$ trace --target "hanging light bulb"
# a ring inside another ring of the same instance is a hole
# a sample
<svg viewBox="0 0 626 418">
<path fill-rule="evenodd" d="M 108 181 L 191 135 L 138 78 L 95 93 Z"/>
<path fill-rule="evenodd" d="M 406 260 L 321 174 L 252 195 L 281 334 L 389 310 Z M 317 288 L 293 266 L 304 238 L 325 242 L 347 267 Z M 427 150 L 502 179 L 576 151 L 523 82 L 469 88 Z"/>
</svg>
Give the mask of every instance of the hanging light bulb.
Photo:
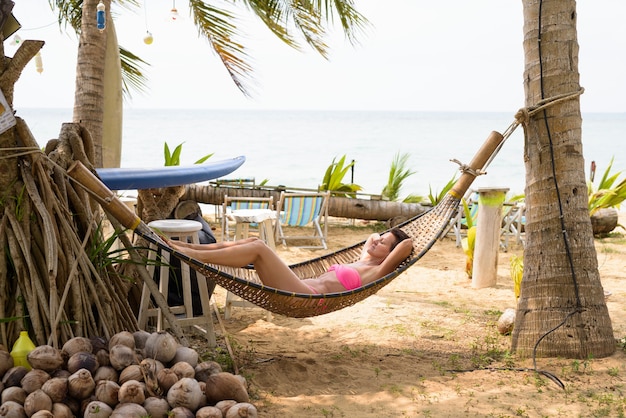
<svg viewBox="0 0 626 418">
<path fill-rule="evenodd" d="M 150 31 L 146 31 L 146 33 L 143 39 L 143 41 L 146 45 L 150 45 L 152 44 L 154 39 L 153 40 L 153 36 Z"/>
<path fill-rule="evenodd" d="M 43 71 L 43 66 L 41 53 L 39 50 L 35 56 L 35 62 L 36 70 L 40 75 Z"/>
<path fill-rule="evenodd" d="M 173 4 L 172 8 L 170 12 L 170 17 L 172 21 L 175 21 L 179 19 L 180 17 L 180 16 L 176 8 L 175 1 L 176 0 L 173 0 Z"/>
<path fill-rule="evenodd" d="M 97 27 L 101 32 L 104 31 L 106 24 L 105 6 L 102 0 L 100 0 L 100 1 L 97 6 Z"/>
</svg>

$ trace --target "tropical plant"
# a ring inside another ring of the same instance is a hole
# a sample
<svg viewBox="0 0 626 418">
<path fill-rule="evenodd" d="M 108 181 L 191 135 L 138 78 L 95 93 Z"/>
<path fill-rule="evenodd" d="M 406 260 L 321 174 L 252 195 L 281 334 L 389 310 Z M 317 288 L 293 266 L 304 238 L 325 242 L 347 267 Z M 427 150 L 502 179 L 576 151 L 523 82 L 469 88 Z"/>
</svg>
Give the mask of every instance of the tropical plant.
<svg viewBox="0 0 626 418">
<path fill-rule="evenodd" d="M 399 193 L 405 180 L 412 175 L 416 173 L 415 172 L 406 167 L 410 156 L 408 153 L 399 153 L 398 151 L 395 155 L 390 168 L 388 180 L 381 193 L 382 197 L 392 201 L 398 201 Z"/>
<path fill-rule="evenodd" d="M 182 143 L 175 147 L 174 151 L 170 153 L 170 149 L 166 141 L 164 144 L 164 152 L 165 166 L 180 166 L 180 157 L 182 150 L 182 145 L 185 143 Z M 204 162 L 215 154 L 213 153 L 204 156 L 195 162 L 194 164 L 200 164 Z"/>
<path fill-rule="evenodd" d="M 323 178 L 322 183 L 319 187 L 320 191 L 331 191 L 335 195 L 343 195 L 347 197 L 351 196 L 356 192 L 362 190 L 362 187 L 353 183 L 343 183 L 343 180 L 349 169 L 354 166 L 354 161 L 346 165 L 345 164 L 346 155 L 344 155 L 337 161 L 334 157 L 332 162 L 328 167 Z"/>
<path fill-rule="evenodd" d="M 602 177 L 597 185 L 592 184 L 595 174 L 595 163 L 592 163 L 592 167 L 588 184 L 588 204 L 590 216 L 601 209 L 608 208 L 619 208 L 621 204 L 626 198 L 626 179 L 622 179 L 619 183 L 614 184 L 622 173 L 621 171 L 614 174 L 611 173 L 614 157 L 612 157 Z"/>
<path fill-rule="evenodd" d="M 438 192 L 433 190 L 429 184 L 429 192 L 428 199 L 431 205 L 435 206 L 440 202 L 454 185 L 457 180 L 456 173 L 448 182 L 443 188 L 442 190 Z"/>
<path fill-rule="evenodd" d="M 476 227 L 474 224 L 474 220 L 472 215 L 471 210 L 466 200 L 462 198 L 462 204 L 464 213 L 464 217 L 466 221 L 467 231 L 466 237 L 462 239 L 461 244 L 463 250 L 466 256 L 466 263 L 465 270 L 469 278 L 472 278 L 473 274 L 473 264 L 474 254 L 476 235 Z"/>
<path fill-rule="evenodd" d="M 519 299 L 521 290 L 521 284 L 523 276 L 523 271 L 524 267 L 523 256 L 512 255 L 510 262 L 510 275 L 513 281 L 514 285 L 514 293 L 517 301 Z"/>
</svg>

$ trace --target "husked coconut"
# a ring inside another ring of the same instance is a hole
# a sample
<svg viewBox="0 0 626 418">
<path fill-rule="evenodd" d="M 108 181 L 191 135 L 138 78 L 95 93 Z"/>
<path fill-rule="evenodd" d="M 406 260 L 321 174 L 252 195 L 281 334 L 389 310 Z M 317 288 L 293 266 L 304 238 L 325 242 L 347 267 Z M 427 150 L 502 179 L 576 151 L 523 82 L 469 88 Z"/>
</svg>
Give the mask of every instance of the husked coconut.
<svg viewBox="0 0 626 418">
<path fill-rule="evenodd" d="M 55 418 L 55 416 L 51 411 L 45 410 L 41 410 L 36 412 L 31 415 L 28 415 L 32 418 Z"/>
<path fill-rule="evenodd" d="M 35 412 L 44 410 L 49 411 L 52 409 L 52 405 L 53 403 L 49 396 L 42 390 L 38 389 L 27 396 L 24 402 L 24 411 L 30 418 Z"/>
<path fill-rule="evenodd" d="M 92 375 L 99 366 L 99 364 L 96 355 L 91 352 L 82 351 L 74 353 L 67 361 L 67 365 L 66 368 L 70 373 L 74 373 L 80 369 L 88 369 Z"/>
<path fill-rule="evenodd" d="M 28 394 L 22 387 L 18 386 L 9 387 L 2 391 L 1 400 L 2 404 L 12 401 L 23 405 L 26 398 Z"/>
<path fill-rule="evenodd" d="M 184 346 L 180 345 L 176 349 L 176 353 L 174 357 L 171 361 L 172 365 L 181 362 L 186 362 L 194 368 L 197 366 L 199 356 L 197 351 L 189 347 Z"/>
<path fill-rule="evenodd" d="M 117 370 L 120 371 L 129 366 L 138 363 L 134 350 L 127 346 L 122 344 L 118 344 L 111 347 L 109 351 L 109 360 L 112 367 Z"/>
<path fill-rule="evenodd" d="M 218 362 L 212 361 L 206 361 L 198 364 L 195 368 L 195 376 L 196 380 L 206 382 L 207 380 L 208 376 L 222 372 L 222 368 Z"/>
<path fill-rule="evenodd" d="M 133 336 L 135 343 L 135 348 L 139 350 L 143 350 L 145 347 L 145 343 L 148 338 L 151 334 L 150 332 L 143 330 L 139 330 L 134 332 L 133 331 Z"/>
<path fill-rule="evenodd" d="M 55 377 L 48 380 L 43 384 L 41 389 L 49 396 L 54 403 L 58 403 L 64 400 L 68 393 L 68 378 Z"/>
<path fill-rule="evenodd" d="M 151 418 L 169 418 L 168 414 L 170 410 L 170 406 L 166 399 L 158 397 L 152 396 L 145 399 L 143 406 L 149 414 Z"/>
<path fill-rule="evenodd" d="M 133 403 L 119 403 L 113 411 L 113 413 L 109 416 L 112 418 L 143 418 L 147 415 L 147 411 L 141 405 Z"/>
<path fill-rule="evenodd" d="M 214 406 L 204 406 L 206 407 L 202 407 L 196 411 L 196 413 L 195 417 L 198 418 L 223 418 L 223 415 L 220 409 Z"/>
<path fill-rule="evenodd" d="M 8 370 L 2 378 L 2 382 L 5 388 L 16 386 L 20 386 L 21 381 L 28 372 L 29 371 L 26 367 L 22 366 L 15 366 Z"/>
<path fill-rule="evenodd" d="M 122 384 L 130 380 L 143 381 L 143 373 L 140 364 L 132 364 L 124 368 L 120 373 L 118 381 L 121 385 Z"/>
<path fill-rule="evenodd" d="M 92 353 L 93 349 L 93 345 L 90 339 L 85 337 L 74 337 L 65 342 L 65 343 L 61 349 L 61 353 L 65 359 L 69 359 L 73 355 L 79 352 L 87 352 Z"/>
<path fill-rule="evenodd" d="M 246 389 L 238 378 L 233 374 L 226 372 L 222 372 L 211 375 L 207 378 L 205 391 L 208 404 L 214 404 L 223 400 L 234 400 L 239 403 L 244 402 L 249 402 L 249 396 Z"/>
<path fill-rule="evenodd" d="M 63 403 L 62 403 L 56 402 L 58 403 L 53 403 L 52 409 L 51 411 L 54 417 L 57 418 L 74 418 L 74 414 L 73 413 L 69 406 Z"/>
<path fill-rule="evenodd" d="M 144 387 L 139 381 L 133 380 L 129 380 L 121 385 L 119 389 L 118 395 L 118 399 L 120 403 L 131 403 L 142 404 L 145 400 L 145 396 Z"/>
<path fill-rule="evenodd" d="M 222 413 L 225 416 L 228 410 L 229 409 L 236 404 L 237 404 L 237 402 L 231 399 L 232 400 L 225 400 L 217 402 L 215 405 Z"/>
<path fill-rule="evenodd" d="M 50 375 L 46 372 L 40 369 L 32 369 L 23 377 L 20 383 L 21 387 L 29 394 L 42 387 L 45 382 L 50 379 Z"/>
<path fill-rule="evenodd" d="M 62 367 L 64 363 L 64 361 L 60 350 L 49 345 L 42 345 L 35 347 L 27 356 L 27 360 L 33 369 L 41 369 L 47 372 L 51 372 Z"/>
<path fill-rule="evenodd" d="M 68 379 L 68 392 L 70 396 L 80 400 L 88 398 L 94 392 L 95 388 L 95 382 L 90 372 L 86 369 L 81 369 L 71 375 Z"/>
<path fill-rule="evenodd" d="M 151 334 L 146 341 L 145 345 L 144 352 L 146 358 L 152 358 L 162 362 L 162 363 L 167 364 L 175 357 L 178 344 L 173 336 L 167 332 L 163 331 L 159 331 Z"/>
<path fill-rule="evenodd" d="M 241 418 L 245 417 L 250 418 L 258 418 L 258 412 L 255 406 L 249 403 L 237 403 L 228 410 L 224 418 Z"/>
<path fill-rule="evenodd" d="M 106 418 L 110 417 L 113 411 L 111 407 L 104 403 L 99 401 L 91 401 L 87 406 L 84 413 L 83 418 Z"/>
<path fill-rule="evenodd" d="M 0 350 L 0 376 L 4 376 L 4 375 L 10 368 L 14 367 L 14 361 L 12 357 L 8 351 L 4 350 Z"/>
<path fill-rule="evenodd" d="M 195 377 L 195 369 L 187 362 L 182 361 L 172 365 L 170 368 L 178 377 L 179 379 L 184 377 L 193 378 Z"/>
<path fill-rule="evenodd" d="M 95 396 L 96 400 L 100 401 L 105 403 L 113 408 L 119 403 L 119 393 L 120 387 L 118 383 L 113 381 L 107 380 L 102 380 L 97 383 L 95 390 Z"/>
<path fill-rule="evenodd" d="M 175 383 L 169 390 L 167 393 L 167 400 L 172 408 L 181 407 L 181 406 L 189 409 L 193 411 L 197 410 L 202 399 L 202 393 L 199 384 L 195 379 L 189 378 L 182 378 Z"/>
<path fill-rule="evenodd" d="M 109 341 L 109 351 L 114 346 L 119 344 L 124 345 L 130 348 L 134 351 L 136 347 L 135 345 L 135 341 L 134 337 L 132 333 L 128 331 L 121 331 L 112 336 Z"/>
<path fill-rule="evenodd" d="M 168 368 L 164 368 L 159 370 L 157 374 L 157 381 L 160 389 L 163 394 L 167 394 L 170 388 L 179 380 L 178 376 L 175 372 Z"/>
<path fill-rule="evenodd" d="M 96 383 L 102 380 L 107 380 L 118 381 L 119 377 L 118 373 L 115 369 L 110 366 L 100 366 L 96 371 L 94 375 L 94 380 Z"/>
<path fill-rule="evenodd" d="M 170 412 L 170 417 L 173 418 L 193 418 L 195 417 L 194 413 L 190 409 L 183 407 L 175 407 L 177 408 L 173 408 Z"/>
<path fill-rule="evenodd" d="M 8 401 L 1 404 L 0 409 L 0 417 L 7 418 L 27 418 L 26 411 L 25 413 L 23 405 L 14 401 Z"/>
</svg>

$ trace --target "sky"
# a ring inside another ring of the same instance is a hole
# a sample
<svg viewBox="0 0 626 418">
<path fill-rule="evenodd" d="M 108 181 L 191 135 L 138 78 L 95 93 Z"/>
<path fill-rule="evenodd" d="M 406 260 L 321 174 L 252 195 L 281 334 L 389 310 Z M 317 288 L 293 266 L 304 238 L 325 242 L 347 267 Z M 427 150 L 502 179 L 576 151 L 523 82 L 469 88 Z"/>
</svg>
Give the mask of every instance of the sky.
<svg viewBox="0 0 626 418">
<path fill-rule="evenodd" d="M 243 40 L 252 58 L 256 86 L 254 98 L 247 98 L 237 89 L 206 40 L 200 39 L 190 19 L 186 1 L 178 0 L 175 4 L 182 18 L 173 23 L 168 16 L 174 0 L 142 0 L 143 7 L 140 11 L 117 10 L 116 29 L 119 43 L 151 64 L 146 69 L 150 89 L 144 93 L 133 93 L 133 98 L 125 103 L 125 108 L 281 109 L 415 111 L 489 111 L 514 113 L 524 105 L 523 76 L 523 17 L 521 0 L 455 0 L 435 1 L 407 0 L 355 0 L 357 9 L 369 19 L 371 26 L 360 39 L 360 45 L 352 46 L 340 32 L 330 33 L 330 58 L 326 61 L 309 47 L 296 51 L 282 43 L 241 9 Z M 623 23 L 626 7 L 625 0 L 582 0 L 577 3 L 580 83 L 586 90 L 580 101 L 582 112 L 626 112 L 626 27 Z M 23 26 L 18 35 L 23 39 L 40 39 L 46 42 L 42 51 L 43 73 L 37 73 L 34 62 L 29 63 L 15 87 L 14 108 L 73 107 L 77 41 L 76 34 L 61 31 L 47 0 L 17 0 L 13 13 Z M 5 40 L 5 55 L 10 56 L 17 50 L 12 38 Z M 155 40 L 150 46 L 143 43 L 143 37 L 149 29 Z"/>
</svg>

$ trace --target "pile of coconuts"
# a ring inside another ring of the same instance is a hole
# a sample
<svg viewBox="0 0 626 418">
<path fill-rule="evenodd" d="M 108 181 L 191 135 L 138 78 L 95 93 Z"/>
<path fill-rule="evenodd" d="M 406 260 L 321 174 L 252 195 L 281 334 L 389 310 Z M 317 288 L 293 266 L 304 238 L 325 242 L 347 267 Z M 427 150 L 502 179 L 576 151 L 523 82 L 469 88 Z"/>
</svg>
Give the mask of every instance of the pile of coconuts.
<svg viewBox="0 0 626 418">
<path fill-rule="evenodd" d="M 103 418 L 107 417 L 128 418 L 214 418 L 257 417 L 257 410 L 250 402 L 244 377 L 221 370 L 221 366 L 214 361 L 199 362 L 198 353 L 193 349 L 180 345 L 172 335 L 166 332 L 123 331 L 114 335 L 108 342 L 101 338 L 76 337 L 68 340 L 61 349 L 41 344 L 28 354 L 27 359 L 32 369 L 22 366 L 14 366 L 13 359 L 4 346 L 0 348 L 0 391 L 1 395 L 0 414 L 1 418 L 52 417 Z"/>
</svg>

